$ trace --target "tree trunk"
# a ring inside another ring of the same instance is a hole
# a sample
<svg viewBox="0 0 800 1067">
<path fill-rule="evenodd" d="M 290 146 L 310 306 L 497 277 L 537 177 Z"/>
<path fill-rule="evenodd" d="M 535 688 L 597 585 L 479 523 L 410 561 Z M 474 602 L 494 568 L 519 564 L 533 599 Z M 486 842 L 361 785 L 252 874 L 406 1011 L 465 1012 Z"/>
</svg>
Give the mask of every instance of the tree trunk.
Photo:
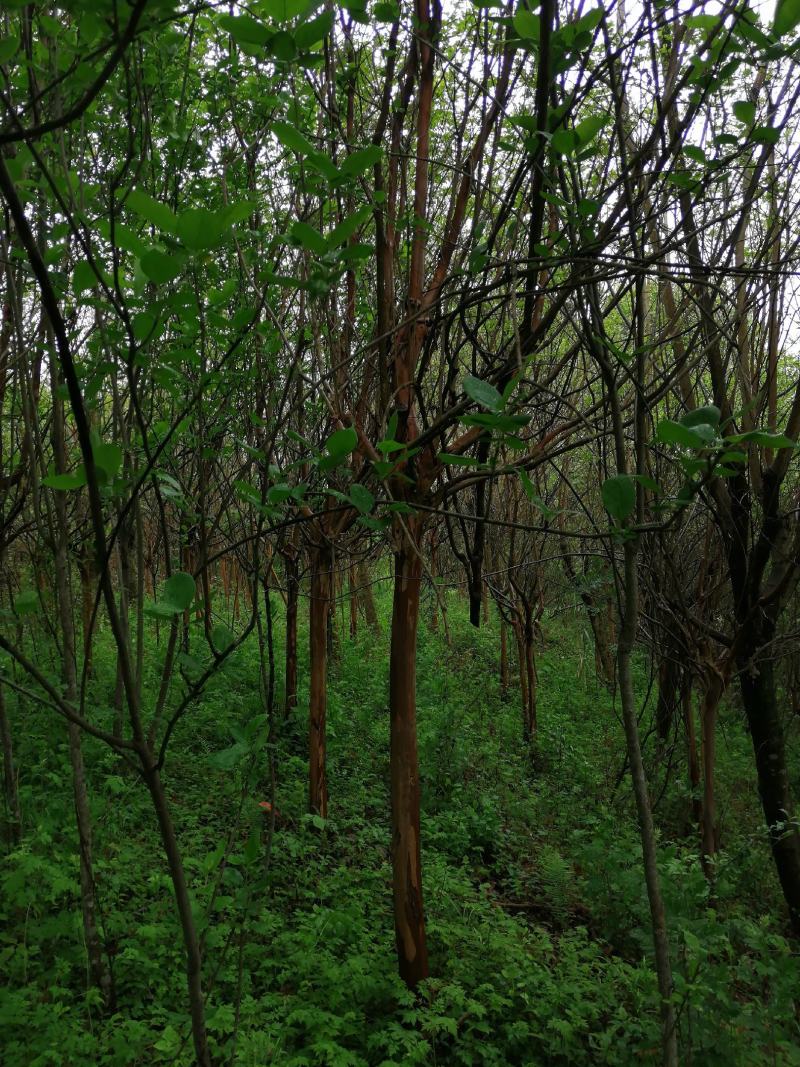
<svg viewBox="0 0 800 1067">
<path fill-rule="evenodd" d="M 371 579 L 367 564 L 361 563 L 358 568 L 359 597 L 364 611 L 367 624 L 376 636 L 380 632 L 380 624 L 378 618 Z"/>
<path fill-rule="evenodd" d="M 198 1067 L 213 1067 L 207 1039 L 202 981 L 202 968 L 201 951 L 183 866 L 172 820 L 160 776 L 156 768 L 145 772 L 146 781 L 157 816 L 162 840 L 168 861 L 183 937 L 187 962 L 187 981 L 195 1056 Z"/>
<path fill-rule="evenodd" d="M 14 761 L 11 727 L 5 703 L 5 691 L 0 681 L 0 738 L 2 739 L 5 811 L 6 819 L 6 840 L 12 845 L 19 844 L 21 837 L 21 816 L 16 769 Z"/>
<path fill-rule="evenodd" d="M 500 631 L 500 682 L 501 700 L 506 701 L 508 697 L 509 681 L 508 658 L 507 635 L 507 626 L 505 622 L 501 620 Z"/>
<path fill-rule="evenodd" d="M 297 554 L 294 552 L 285 556 L 285 567 L 287 594 L 286 617 L 285 658 L 285 716 L 289 714 L 297 705 L 297 680 L 298 676 L 297 657 L 297 639 L 299 580 L 299 559 Z"/>
<path fill-rule="evenodd" d="M 328 634 L 329 628 L 332 555 L 326 546 L 314 550 L 312 557 L 311 591 L 309 604 L 310 622 L 309 628 L 310 650 L 309 750 L 309 803 L 311 812 L 327 818 L 328 800 L 328 790 L 326 772 L 326 733 Z"/>
<path fill-rule="evenodd" d="M 357 635 L 358 625 L 358 611 L 357 582 L 355 566 L 351 563 L 348 569 L 349 597 L 350 621 L 350 634 L 351 640 L 355 639 Z"/>
<path fill-rule="evenodd" d="M 691 805 L 693 824 L 700 827 L 702 818 L 702 801 L 700 797 L 700 768 L 697 747 L 695 720 L 692 696 L 692 688 L 690 680 L 684 686 L 682 692 L 682 705 L 686 731 L 689 771 L 689 781 L 692 794 Z"/>
<path fill-rule="evenodd" d="M 403 527 L 397 530 L 399 547 L 395 553 L 395 573 L 390 662 L 390 738 L 393 888 L 396 941 L 400 975 L 409 987 L 413 988 L 429 975 L 423 903 L 420 844 L 420 797 L 416 721 L 416 646 L 422 572 L 422 564 L 418 551 L 417 523 L 408 518 L 406 526 L 415 541 L 412 546 Z"/>
<path fill-rule="evenodd" d="M 754 748 L 760 797 L 769 833 L 771 847 L 780 882 L 789 912 L 791 927 L 795 936 L 800 936 L 800 837 L 796 824 L 792 822 L 793 810 L 786 759 L 783 729 L 777 701 L 773 662 L 764 654 L 757 654 L 751 658 L 743 656 L 738 665 L 742 697 Z"/>
<path fill-rule="evenodd" d="M 724 689 L 724 683 L 721 677 L 712 669 L 709 673 L 703 696 L 701 728 L 702 734 L 703 789 L 702 828 L 702 855 L 704 869 L 709 876 L 713 869 L 713 860 L 718 848 L 718 831 L 716 817 L 715 782 L 714 781 L 716 741 L 716 725 L 719 705 Z"/>
</svg>

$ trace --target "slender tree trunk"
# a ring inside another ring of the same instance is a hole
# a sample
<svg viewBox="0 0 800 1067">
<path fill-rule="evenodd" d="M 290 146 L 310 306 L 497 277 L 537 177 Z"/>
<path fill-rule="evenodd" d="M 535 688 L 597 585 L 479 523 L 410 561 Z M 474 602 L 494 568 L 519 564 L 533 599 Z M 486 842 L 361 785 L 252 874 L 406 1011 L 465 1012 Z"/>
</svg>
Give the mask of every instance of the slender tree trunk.
<svg viewBox="0 0 800 1067">
<path fill-rule="evenodd" d="M 523 730 L 523 740 L 526 744 L 530 741 L 528 700 L 529 696 L 526 654 L 522 623 L 519 619 L 515 619 L 513 627 L 517 648 L 517 656 L 521 697 Z"/>
<path fill-rule="evenodd" d="M 742 698 L 754 747 L 759 792 L 770 838 L 770 843 L 780 882 L 789 912 L 790 923 L 795 936 L 800 936 L 800 835 L 793 819 L 793 807 L 786 758 L 783 726 L 777 700 L 773 662 L 762 652 L 748 660 L 744 656 L 738 665 Z"/>
<path fill-rule="evenodd" d="M 506 701 L 508 697 L 509 683 L 508 657 L 507 636 L 507 626 L 505 622 L 501 620 L 500 631 L 500 680 L 501 700 Z"/>
<path fill-rule="evenodd" d="M 420 841 L 420 796 L 416 720 L 416 647 L 422 568 L 415 522 L 410 518 L 405 525 L 415 544 L 409 544 L 405 530 L 398 531 L 398 548 L 395 554 L 395 573 L 390 662 L 390 739 L 393 885 L 395 928 L 400 975 L 411 989 L 429 975 L 423 904 Z"/>
<path fill-rule="evenodd" d="M 537 678 L 535 661 L 534 632 L 531 620 L 525 623 L 524 636 L 524 644 L 527 702 L 526 714 L 527 718 L 527 728 L 526 732 L 529 740 L 535 740 L 537 728 Z"/>
<path fill-rule="evenodd" d="M 624 548 L 625 558 L 625 609 L 618 647 L 617 664 L 622 711 L 630 766 L 641 837 L 646 885 L 650 908 L 656 968 L 661 1004 L 664 1061 L 665 1067 L 678 1067 L 675 1011 L 672 1003 L 673 985 L 665 911 L 657 864 L 657 846 L 648 786 L 641 753 L 637 711 L 632 674 L 632 656 L 638 622 L 638 577 L 637 570 L 638 542 L 627 541 Z"/>
<path fill-rule="evenodd" d="M 691 680 L 684 685 L 682 692 L 682 705 L 686 731 L 689 771 L 689 781 L 692 794 L 691 804 L 693 821 L 696 826 L 701 826 L 702 820 L 702 801 L 700 797 L 700 765 L 698 755 Z"/>
<path fill-rule="evenodd" d="M 326 772 L 326 738 L 328 631 L 330 615 L 330 603 L 332 556 L 326 545 L 314 549 L 312 556 L 311 590 L 309 606 L 310 662 L 309 743 L 309 799 L 310 811 L 327 819 L 328 801 L 328 790 Z"/>
<path fill-rule="evenodd" d="M 110 972 L 107 968 L 97 924 L 91 817 L 89 806 L 80 730 L 73 722 L 67 722 L 68 745 L 72 774 L 73 797 L 79 850 L 79 871 L 81 912 L 91 981 L 100 991 L 105 1005 L 112 1010 L 115 1001 Z M 75 705 L 78 698 L 75 631 L 70 583 L 68 551 L 68 521 L 64 494 L 57 491 L 53 494 L 55 511 L 54 552 L 57 603 L 62 642 L 62 676 L 66 700 Z M 66 469 L 64 418 L 61 402 L 54 400 L 52 434 L 56 470 L 60 473 Z M 56 383 L 54 371 L 54 395 Z"/>
<path fill-rule="evenodd" d="M 148 787 L 157 816 L 162 840 L 168 863 L 185 947 L 187 964 L 187 981 L 195 1056 L 199 1067 L 213 1067 L 208 1044 L 205 1019 L 204 997 L 202 987 L 202 965 L 200 944 L 192 910 L 191 899 L 186 882 L 185 873 L 173 824 L 160 776 L 156 769 L 150 769 L 145 775 Z"/>
<path fill-rule="evenodd" d="M 369 569 L 366 563 L 361 563 L 358 568 L 359 599 L 363 608 L 367 624 L 376 636 L 380 632 L 380 627 Z"/>
<path fill-rule="evenodd" d="M 351 639 L 355 639 L 357 635 L 358 625 L 358 609 L 357 582 L 355 566 L 351 563 L 348 569 L 349 597 L 350 621 L 350 635 Z"/>
<path fill-rule="evenodd" d="M 287 592 L 285 654 L 285 716 L 289 714 L 297 705 L 297 681 L 298 677 L 297 652 L 298 603 L 299 595 L 299 556 L 295 553 L 285 557 L 285 568 Z"/>
<path fill-rule="evenodd" d="M 11 726 L 6 707 L 4 688 L 0 680 L 0 736 L 2 740 L 3 758 L 4 790 L 6 825 L 6 840 L 12 845 L 19 844 L 21 837 L 21 811 L 19 799 L 17 776 L 14 759 Z"/>
<path fill-rule="evenodd" d="M 703 696 L 701 729 L 702 734 L 703 796 L 702 835 L 702 851 L 703 865 L 707 875 L 711 873 L 713 866 L 713 860 L 718 848 L 718 833 L 716 813 L 716 795 L 714 778 L 716 757 L 716 727 L 719 705 L 724 689 L 724 682 L 712 668 L 707 680 Z"/>
</svg>

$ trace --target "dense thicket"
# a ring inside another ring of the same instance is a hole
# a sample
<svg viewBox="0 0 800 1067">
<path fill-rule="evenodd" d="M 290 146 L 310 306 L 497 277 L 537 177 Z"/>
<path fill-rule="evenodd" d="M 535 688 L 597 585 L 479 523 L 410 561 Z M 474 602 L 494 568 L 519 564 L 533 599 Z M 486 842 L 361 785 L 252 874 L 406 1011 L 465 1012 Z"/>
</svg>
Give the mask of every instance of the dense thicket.
<svg viewBox="0 0 800 1067">
<path fill-rule="evenodd" d="M 0 725 L 4 762 L 8 986 L 0 1019 L 12 1063 L 562 1063 L 566 1062 L 800 1063 L 793 970 L 800 925 L 800 835 L 795 813 L 800 688 L 797 339 L 799 2 L 782 0 L 769 24 L 748 4 L 466 4 L 268 0 L 232 4 L 74 3 L 4 5 L 0 41 L 3 316 L 0 326 Z M 66 1033 L 55 1040 L 41 1018 L 56 1004 Z M 397 974 L 386 965 L 393 921 Z"/>
</svg>

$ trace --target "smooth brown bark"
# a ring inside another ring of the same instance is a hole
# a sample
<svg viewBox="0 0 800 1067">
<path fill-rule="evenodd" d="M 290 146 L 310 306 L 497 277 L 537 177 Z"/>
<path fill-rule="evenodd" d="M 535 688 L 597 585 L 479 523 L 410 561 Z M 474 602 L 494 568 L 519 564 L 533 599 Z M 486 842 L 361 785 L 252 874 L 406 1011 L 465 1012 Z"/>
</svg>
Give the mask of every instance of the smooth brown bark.
<svg viewBox="0 0 800 1067">
<path fill-rule="evenodd" d="M 312 556 L 311 588 L 309 606 L 310 679 L 309 718 L 309 806 L 311 812 L 327 818 L 328 804 L 328 788 L 326 772 L 326 741 L 328 634 L 330 616 L 332 555 L 326 545 L 314 549 Z"/>
<path fill-rule="evenodd" d="M 422 562 L 416 544 L 410 544 L 404 530 L 400 535 L 402 545 L 395 554 L 395 576 L 390 659 L 390 738 L 393 890 L 396 943 L 401 977 L 412 989 L 429 974 L 423 903 L 420 842 L 420 796 L 416 720 L 416 649 L 422 570 Z"/>
<path fill-rule="evenodd" d="M 285 664 L 285 714 L 288 715 L 297 704 L 298 669 L 297 660 L 297 641 L 299 582 L 299 558 L 294 549 L 285 555 L 286 592 L 287 596 L 286 611 Z"/>
</svg>

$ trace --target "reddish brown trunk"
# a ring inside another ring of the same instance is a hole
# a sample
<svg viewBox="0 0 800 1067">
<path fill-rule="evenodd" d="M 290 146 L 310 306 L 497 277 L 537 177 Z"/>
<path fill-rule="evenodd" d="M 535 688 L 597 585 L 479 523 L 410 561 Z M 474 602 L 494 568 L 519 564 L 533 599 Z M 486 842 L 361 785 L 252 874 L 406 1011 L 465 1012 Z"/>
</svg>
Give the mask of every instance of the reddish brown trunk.
<svg viewBox="0 0 800 1067">
<path fill-rule="evenodd" d="M 297 636 L 299 581 L 299 562 L 296 554 L 286 555 L 286 580 L 287 592 L 286 615 L 285 660 L 285 714 L 289 714 L 297 704 Z"/>
<path fill-rule="evenodd" d="M 702 714 L 703 801 L 702 836 L 702 852 L 704 866 L 708 874 L 718 847 L 718 831 L 717 827 L 714 774 L 715 770 L 716 726 L 718 708 L 724 689 L 724 682 L 717 672 L 712 669 L 709 674 L 703 697 Z"/>
<path fill-rule="evenodd" d="M 330 604 L 332 555 L 326 547 L 315 549 L 312 558 L 311 593 L 309 606 L 310 620 L 310 688 L 309 713 L 309 803 L 311 812 L 327 818 L 328 800 L 328 790 L 326 774 L 326 738 L 328 627 L 330 615 Z"/>
<path fill-rule="evenodd" d="M 501 699 L 506 700 L 508 696 L 509 682 L 508 659 L 507 636 L 507 627 L 505 622 L 501 622 L 500 631 L 500 679 Z"/>
<path fill-rule="evenodd" d="M 525 643 L 523 635 L 523 628 L 519 619 L 514 620 L 513 629 L 517 647 L 517 658 L 519 673 L 519 680 L 521 695 L 523 730 L 523 738 L 527 743 L 529 739 L 528 684 Z"/>
<path fill-rule="evenodd" d="M 420 844 L 420 792 L 416 724 L 416 647 L 422 568 L 420 557 L 402 529 L 398 533 L 398 542 L 403 546 L 395 553 L 395 576 L 390 659 L 390 738 L 393 886 L 396 941 L 401 978 L 412 988 L 429 975 L 423 904 Z M 406 526 L 416 539 L 415 527 L 410 520 Z"/>
<path fill-rule="evenodd" d="M 686 730 L 689 770 L 689 778 L 692 795 L 692 818 L 695 825 L 700 827 L 702 818 L 702 802 L 700 796 L 700 766 L 697 748 L 695 721 L 691 684 L 686 684 L 683 689 L 682 696 L 683 712 Z"/>
<path fill-rule="evenodd" d="M 380 633 L 380 626 L 377 613 L 370 574 L 368 566 L 362 562 L 358 568 L 359 599 L 362 606 L 367 624 L 376 635 Z"/>
<path fill-rule="evenodd" d="M 351 564 L 348 570 L 349 594 L 350 622 L 350 636 L 352 640 L 357 636 L 358 622 L 358 612 L 357 583 L 355 567 Z"/>
</svg>

